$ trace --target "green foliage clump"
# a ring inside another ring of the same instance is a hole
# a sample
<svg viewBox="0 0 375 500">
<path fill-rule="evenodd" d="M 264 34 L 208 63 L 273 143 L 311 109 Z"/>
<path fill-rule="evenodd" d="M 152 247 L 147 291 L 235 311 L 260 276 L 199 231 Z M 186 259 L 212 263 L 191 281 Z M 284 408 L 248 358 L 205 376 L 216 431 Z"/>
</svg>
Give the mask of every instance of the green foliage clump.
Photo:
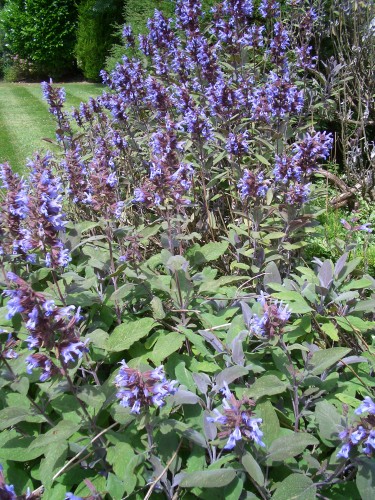
<svg viewBox="0 0 375 500">
<path fill-rule="evenodd" d="M 73 52 L 75 41 L 75 35 L 77 15 L 76 1 L 72 0 L 8 0 L 2 10 L 0 20 L 4 36 L 6 51 L 10 58 L 17 57 L 33 65 L 34 75 L 41 75 L 53 77 L 59 77 L 72 71 L 75 65 Z M 12 60 L 8 61 L 12 66 Z"/>
</svg>

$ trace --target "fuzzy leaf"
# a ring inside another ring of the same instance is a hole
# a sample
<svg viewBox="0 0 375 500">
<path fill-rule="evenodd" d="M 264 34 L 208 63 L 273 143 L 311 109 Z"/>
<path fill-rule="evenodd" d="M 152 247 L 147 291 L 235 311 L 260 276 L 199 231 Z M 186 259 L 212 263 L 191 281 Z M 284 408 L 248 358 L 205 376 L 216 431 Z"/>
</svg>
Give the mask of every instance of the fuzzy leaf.
<svg viewBox="0 0 375 500">
<path fill-rule="evenodd" d="M 339 440 L 338 436 L 339 428 L 342 418 L 335 407 L 331 404 L 326 401 L 321 401 L 317 403 L 315 411 L 315 416 L 317 423 L 319 427 L 319 435 L 324 439 L 331 441 L 335 441 Z"/>
<path fill-rule="evenodd" d="M 261 398 L 263 396 L 267 395 L 269 396 L 282 393 L 287 389 L 288 385 L 287 383 L 282 381 L 274 375 L 266 375 L 259 378 L 252 384 L 250 388 L 245 391 L 246 394 L 251 397 L 257 399 Z"/>
<path fill-rule="evenodd" d="M 232 482 L 236 476 L 236 470 L 227 468 L 229 469 L 208 470 L 202 471 L 198 471 L 185 474 L 181 480 L 179 486 L 186 488 L 198 487 L 203 488 L 220 488 L 225 486 Z"/>
<path fill-rule="evenodd" d="M 273 496 L 272 495 L 272 500 L 316 500 L 316 488 L 312 480 L 308 477 L 303 474 L 294 473 L 290 475 L 279 484 Z"/>
<path fill-rule="evenodd" d="M 157 365 L 161 363 L 161 361 L 180 349 L 182 345 L 184 340 L 184 336 L 177 332 L 171 332 L 165 335 L 163 333 L 158 339 L 150 355 L 150 359 L 156 363 Z"/>
<path fill-rule="evenodd" d="M 309 365 L 309 370 L 311 374 L 316 375 L 320 375 L 326 370 L 331 367 L 341 359 L 347 355 L 352 349 L 339 347 L 335 347 L 329 349 L 321 350 L 314 352 L 311 358 Z"/>
<path fill-rule="evenodd" d="M 168 400 L 170 401 L 176 405 L 189 404 L 196 404 L 200 402 L 201 400 L 197 395 L 189 391 L 184 390 L 182 389 L 178 389 L 178 391 Z"/>
<path fill-rule="evenodd" d="M 33 441 L 29 447 L 29 451 L 43 447 L 45 450 L 53 444 L 63 442 L 65 443 L 68 439 L 71 436 L 80 429 L 80 425 L 74 425 L 72 421 L 62 420 L 54 427 L 48 431 L 44 434 L 38 435 Z"/>
<path fill-rule="evenodd" d="M 248 369 L 244 367 L 240 366 L 232 366 L 225 369 L 219 373 L 216 377 L 216 382 L 218 389 L 220 389 L 224 386 L 224 382 L 228 382 L 226 383 L 229 384 L 238 378 L 244 376 L 248 374 Z"/>
<path fill-rule="evenodd" d="M 375 463 L 373 459 L 367 458 L 359 458 L 359 464 L 358 471 L 356 479 L 356 484 L 362 500 L 369 500 L 374 497 L 375 487 Z"/>
<path fill-rule="evenodd" d="M 106 350 L 113 352 L 117 352 L 129 349 L 134 343 L 142 338 L 146 337 L 154 325 L 154 319 L 146 317 L 134 321 L 121 324 L 114 329 L 106 344 Z"/>
<path fill-rule="evenodd" d="M 33 422 L 40 423 L 45 422 L 45 418 L 41 415 L 33 415 L 28 408 L 18 407 L 11 406 L 0 410 L 0 430 L 3 430 L 9 427 L 13 426 L 22 421 L 29 422 Z"/>
<path fill-rule="evenodd" d="M 243 457 L 242 459 L 242 463 L 250 477 L 257 483 L 261 486 L 265 485 L 264 484 L 264 476 L 262 471 L 258 463 L 250 453 L 246 453 Z"/>
<path fill-rule="evenodd" d="M 203 246 L 195 245 L 188 250 L 187 255 L 193 266 L 194 265 L 198 265 L 203 263 L 212 261 L 216 260 L 223 255 L 229 246 L 229 242 L 225 241 L 215 242 L 208 243 Z"/>
<path fill-rule="evenodd" d="M 295 433 L 283 436 L 275 440 L 271 445 L 269 449 L 268 460 L 275 461 L 283 461 L 287 459 L 292 458 L 304 452 L 307 446 L 320 444 L 316 438 L 311 435 L 304 433 Z"/>
</svg>

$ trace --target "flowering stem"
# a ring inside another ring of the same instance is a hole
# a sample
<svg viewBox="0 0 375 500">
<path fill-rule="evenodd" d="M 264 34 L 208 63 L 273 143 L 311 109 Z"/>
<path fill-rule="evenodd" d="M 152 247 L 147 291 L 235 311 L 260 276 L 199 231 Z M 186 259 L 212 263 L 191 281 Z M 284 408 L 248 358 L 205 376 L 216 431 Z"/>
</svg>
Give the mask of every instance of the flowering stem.
<svg viewBox="0 0 375 500">
<path fill-rule="evenodd" d="M 280 338 L 279 343 L 280 346 L 286 355 L 290 364 L 293 382 L 292 404 L 295 418 L 294 428 L 294 432 L 298 432 L 299 428 L 299 422 L 301 417 L 301 413 L 299 410 L 299 396 L 298 392 L 299 386 L 296 375 L 296 372 L 293 366 L 293 362 L 290 353 L 287 348 L 282 338 Z"/>
<path fill-rule="evenodd" d="M 113 254 L 113 248 L 112 243 L 113 235 L 110 227 L 108 226 L 107 225 L 106 231 L 106 235 L 109 249 L 110 259 L 111 274 L 113 275 L 116 271 Z M 117 300 L 115 300 L 115 308 L 117 319 L 117 323 L 121 325 L 121 312 L 120 307 Z M 117 278 L 116 276 L 112 276 L 112 281 L 114 288 L 116 292 L 118 288 L 117 285 Z"/>
<path fill-rule="evenodd" d="M 68 372 L 68 370 L 64 360 L 60 354 L 59 358 L 62 368 L 63 373 L 67 381 L 72 394 L 74 396 L 91 426 L 93 430 L 96 430 L 96 425 L 91 417 L 82 401 L 78 398 L 76 387 L 75 387 L 73 382 Z"/>
<path fill-rule="evenodd" d="M 58 294 L 63 305 L 66 306 L 66 302 L 64 298 L 58 282 L 56 274 L 55 269 L 52 269 L 52 277 L 55 285 L 58 292 Z"/>
<path fill-rule="evenodd" d="M 151 452 L 154 443 L 153 442 L 153 428 L 151 424 L 149 423 L 148 422 L 145 426 L 147 434 L 149 450 Z"/>
</svg>

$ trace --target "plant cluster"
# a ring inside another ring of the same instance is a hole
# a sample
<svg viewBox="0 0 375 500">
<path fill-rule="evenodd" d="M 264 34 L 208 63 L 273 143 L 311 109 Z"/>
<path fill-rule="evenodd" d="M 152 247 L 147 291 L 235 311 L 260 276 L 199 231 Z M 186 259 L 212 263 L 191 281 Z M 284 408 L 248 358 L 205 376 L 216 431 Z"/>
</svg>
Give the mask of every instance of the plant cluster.
<svg viewBox="0 0 375 500">
<path fill-rule="evenodd" d="M 213 7 L 211 22 L 203 16 L 200 0 L 176 0 L 175 18 L 169 19 L 157 10 L 137 44 L 130 28 L 124 27 L 124 37 L 141 57 L 127 57 L 109 74 L 102 72 L 108 90 L 69 113 L 64 108 L 64 91 L 46 82 L 41 88 L 57 123 L 55 152 L 32 157 L 27 178 L 19 178 L 6 163 L 1 166 L 1 252 L 0 363 L 2 392 L 0 398 L 0 494 L 9 499 L 22 494 L 29 499 L 173 498 L 227 499 L 254 498 L 284 500 L 295 498 L 369 498 L 375 475 L 374 456 L 374 279 L 360 270 L 361 259 L 354 257 L 353 231 L 373 237 L 368 222 L 343 221 L 349 239 L 338 259 L 303 259 L 306 240 L 319 226 L 314 201 L 321 191 L 311 177 L 330 156 L 334 138 L 314 124 L 316 104 L 308 100 L 307 77 L 318 62 L 310 41 L 319 14 L 304 1 L 290 0 L 290 20 L 275 1 L 226 0 Z"/>
</svg>

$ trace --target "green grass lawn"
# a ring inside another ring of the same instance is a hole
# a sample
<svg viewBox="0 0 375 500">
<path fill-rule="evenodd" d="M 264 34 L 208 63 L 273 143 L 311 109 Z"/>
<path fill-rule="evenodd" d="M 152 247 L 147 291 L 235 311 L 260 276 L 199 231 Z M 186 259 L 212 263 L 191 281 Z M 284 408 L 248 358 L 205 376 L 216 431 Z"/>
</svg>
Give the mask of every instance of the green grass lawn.
<svg viewBox="0 0 375 500">
<path fill-rule="evenodd" d="M 52 146 L 42 139 L 44 138 L 55 139 L 55 121 L 48 111 L 48 105 L 43 99 L 40 84 L 24 84 L 0 82 L 0 163 L 8 160 L 15 171 L 22 171 L 27 158 L 32 156 L 33 152 L 37 150 L 45 151 Z M 100 95 L 104 87 L 98 84 L 81 83 L 58 84 L 66 89 L 66 110 L 70 111 L 73 106 L 77 106 L 83 101 L 87 101 L 90 96 Z"/>
</svg>

